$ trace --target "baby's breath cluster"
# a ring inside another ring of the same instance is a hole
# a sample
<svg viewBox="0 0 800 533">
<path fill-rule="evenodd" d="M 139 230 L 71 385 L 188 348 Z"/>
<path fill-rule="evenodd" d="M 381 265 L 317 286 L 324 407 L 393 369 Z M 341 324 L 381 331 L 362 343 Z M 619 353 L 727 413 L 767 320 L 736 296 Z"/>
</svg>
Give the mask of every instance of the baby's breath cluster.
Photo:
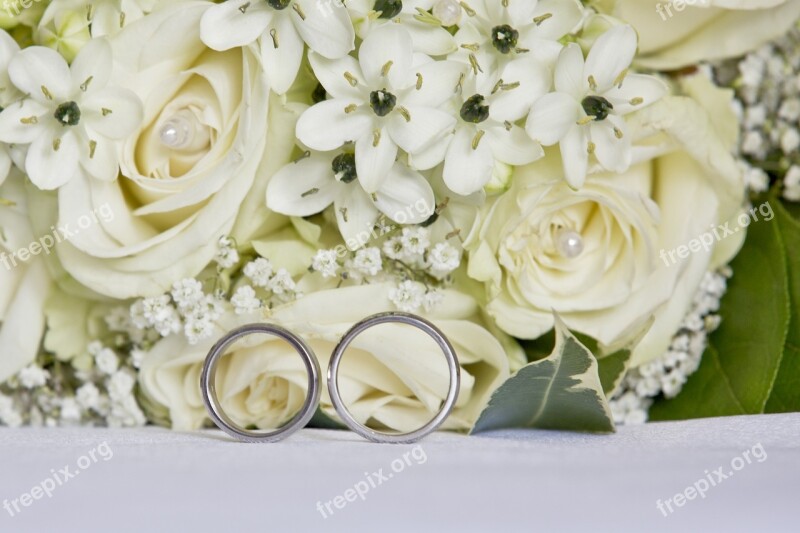
<svg viewBox="0 0 800 533">
<path fill-rule="evenodd" d="M 136 374 L 143 352 L 133 349 L 128 357 L 121 357 L 117 349 L 105 345 L 99 341 L 93 341 L 86 347 L 86 353 L 76 358 L 72 365 L 54 360 L 46 355 L 23 369 L 0 387 L 0 424 L 15 427 L 23 425 L 44 426 L 50 427 L 82 425 L 120 427 L 136 427 L 146 425 L 147 419 L 137 399 Z"/>
<path fill-rule="evenodd" d="M 772 182 L 779 181 L 782 185 L 783 198 L 792 201 L 800 201 L 800 28 L 795 27 L 790 33 L 738 60 L 727 61 L 714 67 L 714 74 L 718 82 L 734 88 L 736 93 L 735 108 L 741 127 L 740 149 L 745 161 L 743 165 L 748 187 L 755 192 L 762 192 L 768 189 Z"/>
<path fill-rule="evenodd" d="M 692 306 L 673 339 L 667 352 L 654 360 L 629 371 L 614 394 L 609 404 L 616 424 L 639 424 L 647 421 L 649 409 L 655 397 L 662 395 L 667 398 L 674 398 L 681 391 L 689 376 L 697 370 L 706 347 L 708 335 L 719 326 L 720 317 L 716 314 L 727 288 L 727 280 L 732 274 L 731 270 L 727 267 L 718 272 L 710 272 L 706 274 L 694 298 Z"/>
<path fill-rule="evenodd" d="M 384 240 L 381 245 L 364 247 L 354 252 L 347 252 L 343 247 L 318 251 L 313 258 L 310 270 L 326 278 L 339 278 L 342 283 L 370 283 L 391 281 L 398 284 L 388 296 L 400 311 L 417 312 L 422 309 L 430 310 L 442 299 L 437 290 L 447 286 L 452 280 L 452 274 L 461 266 L 462 250 L 446 242 L 432 242 L 431 232 L 427 227 L 415 226 L 405 228 Z"/>
</svg>

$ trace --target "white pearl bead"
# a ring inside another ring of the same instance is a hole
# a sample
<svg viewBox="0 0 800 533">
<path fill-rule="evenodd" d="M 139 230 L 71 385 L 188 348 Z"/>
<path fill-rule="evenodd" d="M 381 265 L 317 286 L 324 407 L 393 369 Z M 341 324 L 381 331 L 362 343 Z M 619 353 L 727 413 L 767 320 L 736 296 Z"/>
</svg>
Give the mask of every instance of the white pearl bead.
<svg viewBox="0 0 800 533">
<path fill-rule="evenodd" d="M 580 234 L 573 230 L 562 230 L 558 232 L 557 239 L 557 247 L 559 252 L 564 258 L 571 259 L 578 257 L 584 251 L 584 246 L 582 238 Z"/>
<path fill-rule="evenodd" d="M 457 0 L 441 0 L 436 4 L 434 6 L 432 12 L 435 17 L 441 21 L 443 26 L 447 27 L 455 25 L 460 22 L 462 15 L 462 8 Z"/>
<path fill-rule="evenodd" d="M 180 149 L 188 147 L 192 143 L 194 135 L 194 125 L 184 116 L 177 115 L 172 117 L 162 125 L 159 133 L 161 141 L 166 147 L 173 149 Z"/>
<path fill-rule="evenodd" d="M 184 152 L 198 152 L 208 148 L 211 140 L 211 133 L 207 127 L 200 123 L 196 114 L 187 109 L 182 109 L 170 116 L 161 126 L 158 131 L 161 143 L 170 150 Z"/>
</svg>

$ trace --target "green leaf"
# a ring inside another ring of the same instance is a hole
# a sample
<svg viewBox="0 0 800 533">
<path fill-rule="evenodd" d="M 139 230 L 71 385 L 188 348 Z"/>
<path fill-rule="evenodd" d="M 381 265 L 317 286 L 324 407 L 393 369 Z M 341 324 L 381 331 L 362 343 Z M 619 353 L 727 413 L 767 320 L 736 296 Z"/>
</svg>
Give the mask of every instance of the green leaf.
<svg viewBox="0 0 800 533">
<path fill-rule="evenodd" d="M 322 429 L 342 429 L 347 428 L 342 423 L 338 422 L 326 414 L 321 408 L 317 408 L 314 415 L 308 424 L 308 427 Z"/>
<path fill-rule="evenodd" d="M 627 369 L 632 353 L 632 349 L 622 349 L 598 360 L 598 368 L 601 384 L 606 397 L 610 397 L 621 381 Z"/>
<path fill-rule="evenodd" d="M 722 321 L 719 329 L 710 335 L 709 344 L 698 371 L 690 377 L 680 394 L 674 400 L 658 400 L 649 411 L 651 420 L 668 420 L 795 410 L 800 410 L 800 366 L 798 350 L 800 335 L 798 316 L 800 309 L 800 230 L 797 223 L 772 194 L 769 200 L 776 217 L 751 224 L 744 248 L 732 263 L 734 274 L 720 310 Z"/>
<path fill-rule="evenodd" d="M 555 332 L 556 339 L 554 351 L 544 359 L 532 362 L 525 366 L 496 390 L 473 428 L 472 433 L 501 428 L 517 427 L 584 431 L 609 433 L 614 431 L 614 424 L 598 373 L 598 363 L 590 351 L 576 339 L 557 317 Z"/>
<path fill-rule="evenodd" d="M 781 227 L 787 256 L 788 274 L 791 315 L 783 356 L 779 370 L 773 386 L 772 392 L 765 408 L 765 412 L 770 413 L 800 411 L 800 222 L 778 204 L 775 221 Z"/>
</svg>

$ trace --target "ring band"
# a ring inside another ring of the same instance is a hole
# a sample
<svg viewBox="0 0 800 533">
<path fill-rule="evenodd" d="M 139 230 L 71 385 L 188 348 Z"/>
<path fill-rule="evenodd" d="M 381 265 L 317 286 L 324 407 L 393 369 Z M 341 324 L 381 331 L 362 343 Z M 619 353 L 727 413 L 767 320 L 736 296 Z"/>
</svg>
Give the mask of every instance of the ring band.
<svg viewBox="0 0 800 533">
<path fill-rule="evenodd" d="M 282 440 L 306 425 L 314 415 L 319 404 L 320 394 L 320 369 L 318 361 L 313 351 L 300 337 L 281 327 L 268 324 L 251 324 L 231 331 L 216 343 L 211 349 L 205 361 L 201 375 L 201 387 L 204 403 L 210 417 L 218 427 L 234 438 L 248 442 L 274 442 Z M 308 392 L 302 408 L 287 424 L 273 431 L 252 431 L 239 427 L 224 413 L 218 399 L 215 379 L 218 362 L 227 348 L 240 339 L 258 332 L 278 337 L 289 343 L 301 356 L 308 375 Z"/>
<path fill-rule="evenodd" d="M 397 312 L 388 312 L 374 315 L 354 325 L 343 337 L 332 354 L 327 376 L 327 383 L 330 396 L 336 412 L 350 429 L 371 441 L 382 443 L 410 443 L 415 442 L 434 431 L 446 420 L 456 403 L 460 387 L 460 369 L 455 351 L 445 335 L 435 326 L 427 320 L 412 314 Z M 345 351 L 356 337 L 367 329 L 380 324 L 395 322 L 403 323 L 420 329 L 435 340 L 447 359 L 450 379 L 448 394 L 440 410 L 432 420 L 414 432 L 394 434 L 380 432 L 367 427 L 354 419 L 344 404 L 339 391 L 338 378 L 339 365 Z"/>
</svg>

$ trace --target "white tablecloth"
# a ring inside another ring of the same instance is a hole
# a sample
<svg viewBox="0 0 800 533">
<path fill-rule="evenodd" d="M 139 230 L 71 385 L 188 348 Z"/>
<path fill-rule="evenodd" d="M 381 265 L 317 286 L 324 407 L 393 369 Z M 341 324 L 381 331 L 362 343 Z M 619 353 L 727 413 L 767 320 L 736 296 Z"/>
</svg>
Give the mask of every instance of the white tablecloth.
<svg viewBox="0 0 800 533">
<path fill-rule="evenodd" d="M 184 434 L 157 428 L 134 430 L 76 429 L 0 429 L 0 504 L 0 532 L 233 532 L 381 531 L 396 532 L 437 531 L 543 532 L 558 531 L 759 531 L 800 531 L 800 414 L 701 420 L 622 428 L 613 436 L 520 430 L 495 432 L 472 437 L 438 432 L 416 445 L 376 445 L 345 431 L 306 430 L 281 443 L 256 445 L 233 442 L 218 430 Z M 692 494 L 688 487 L 704 488 L 703 480 L 713 480 L 704 494 L 676 505 L 676 493 Z"/>
</svg>

